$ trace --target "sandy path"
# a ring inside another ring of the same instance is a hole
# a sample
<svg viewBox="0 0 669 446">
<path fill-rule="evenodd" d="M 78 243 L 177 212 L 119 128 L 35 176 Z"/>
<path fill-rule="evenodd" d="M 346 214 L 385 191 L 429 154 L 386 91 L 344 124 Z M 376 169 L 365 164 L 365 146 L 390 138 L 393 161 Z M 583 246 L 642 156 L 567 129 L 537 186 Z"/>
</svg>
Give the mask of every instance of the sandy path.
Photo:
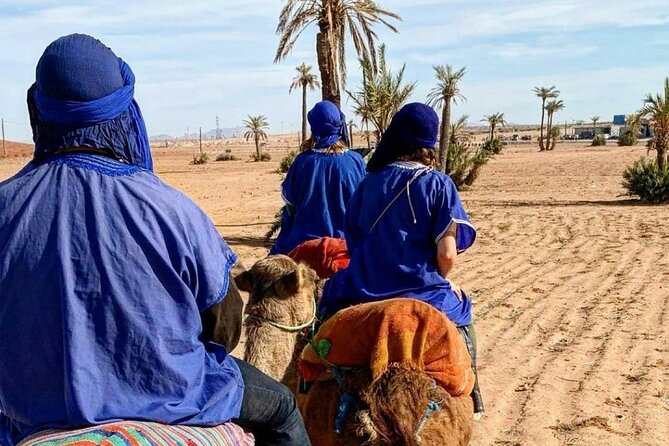
<svg viewBox="0 0 669 446">
<path fill-rule="evenodd" d="M 643 206 L 627 200 L 620 185 L 620 174 L 626 164 L 645 154 L 645 149 L 593 149 L 573 146 L 550 153 L 537 153 L 529 148 L 512 148 L 488 165 L 475 189 L 461 194 L 480 235 L 472 250 L 461 257 L 453 278 L 473 294 L 480 354 L 481 381 L 487 405 L 486 417 L 477 424 L 473 445 L 662 445 L 669 436 L 669 242 L 668 207 Z M 256 164 L 243 162 L 213 163 L 203 166 L 188 166 L 189 151 L 175 155 L 162 150 L 156 154 L 157 171 L 164 180 L 188 194 L 208 212 L 221 232 L 248 266 L 267 252 L 262 238 L 281 203 L 278 192 L 281 177 L 273 172 L 277 162 Z M 0 161 L 0 179 L 20 169 L 22 160 Z"/>
</svg>

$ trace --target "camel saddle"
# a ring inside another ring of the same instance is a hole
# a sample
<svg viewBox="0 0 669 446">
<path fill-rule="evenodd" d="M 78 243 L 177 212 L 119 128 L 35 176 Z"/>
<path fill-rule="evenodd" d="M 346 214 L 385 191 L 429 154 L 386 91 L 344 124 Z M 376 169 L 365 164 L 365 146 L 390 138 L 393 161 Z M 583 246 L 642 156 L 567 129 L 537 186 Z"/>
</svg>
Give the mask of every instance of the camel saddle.
<svg viewBox="0 0 669 446">
<path fill-rule="evenodd" d="M 167 425 L 151 422 L 129 421 L 120 421 L 86 428 L 71 430 L 47 430 L 34 434 L 20 442 L 18 446 L 72 446 L 95 445 L 142 445 L 165 446 L 209 446 L 213 444 L 221 446 L 251 446 L 255 444 L 254 437 L 235 424 L 227 423 L 212 427 L 206 427 Z"/>
<path fill-rule="evenodd" d="M 333 370 L 340 368 L 369 368 L 374 380 L 382 376 L 391 363 L 400 363 L 425 372 L 450 394 L 455 397 L 471 394 L 475 380 L 470 357 L 465 344 L 455 325 L 442 313 L 430 305 L 416 299 L 397 298 L 383 301 L 357 305 L 340 311 L 323 323 L 311 341 L 302 352 L 299 364 L 300 376 L 306 381 L 328 380 L 333 378 Z"/>
</svg>

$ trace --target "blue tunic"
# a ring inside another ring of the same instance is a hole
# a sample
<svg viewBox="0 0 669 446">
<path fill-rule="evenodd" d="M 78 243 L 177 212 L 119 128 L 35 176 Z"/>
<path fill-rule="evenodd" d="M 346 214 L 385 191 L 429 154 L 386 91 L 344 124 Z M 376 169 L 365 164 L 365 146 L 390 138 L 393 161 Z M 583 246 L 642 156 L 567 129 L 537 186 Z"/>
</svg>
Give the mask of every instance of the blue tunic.
<svg viewBox="0 0 669 446">
<path fill-rule="evenodd" d="M 347 151 L 341 154 L 326 153 L 325 150 L 309 150 L 298 155 L 291 167 L 282 185 L 282 195 L 287 205 L 283 211 L 281 231 L 269 254 L 287 254 L 305 241 L 322 237 L 344 238 L 344 222 L 347 203 L 365 175 L 365 164 L 363 158 L 355 151 Z"/>
<path fill-rule="evenodd" d="M 368 175 L 361 184 L 349 203 L 346 216 L 346 238 L 351 258 L 349 267 L 337 273 L 326 283 L 319 310 L 322 315 L 330 315 L 347 306 L 397 297 L 415 298 L 429 303 L 444 313 L 458 326 L 471 324 L 471 301 L 467 298 L 457 299 L 448 282 L 439 273 L 437 263 L 437 244 L 452 222 L 457 222 L 457 246 L 460 253 L 474 244 L 476 233 L 460 201 L 456 188 L 448 176 L 417 163 L 394 163 Z"/>
<path fill-rule="evenodd" d="M 31 163 L 11 179 L 0 184 L 0 401 L 0 444 L 14 444 L 35 430 L 100 424 L 122 418 L 194 425 L 217 425 L 239 415 L 244 385 L 238 368 L 222 346 L 200 343 L 200 312 L 222 300 L 227 291 L 229 271 L 237 259 L 205 214 L 188 198 L 160 181 L 150 170 L 94 155 L 73 154 L 54 157 L 40 164 Z"/>
</svg>

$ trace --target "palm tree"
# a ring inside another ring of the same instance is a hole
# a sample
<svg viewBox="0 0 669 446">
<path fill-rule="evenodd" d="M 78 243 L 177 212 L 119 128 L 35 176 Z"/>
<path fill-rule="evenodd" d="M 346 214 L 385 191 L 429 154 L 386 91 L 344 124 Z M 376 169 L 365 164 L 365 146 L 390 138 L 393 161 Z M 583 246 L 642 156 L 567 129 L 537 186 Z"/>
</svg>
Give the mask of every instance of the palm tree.
<svg viewBox="0 0 669 446">
<path fill-rule="evenodd" d="M 499 126 L 502 128 L 506 127 L 507 123 L 504 117 L 504 113 L 499 112 L 491 115 L 484 115 L 484 119 L 480 121 L 488 121 L 490 128 L 489 139 L 491 142 L 494 138 L 496 128 Z"/>
<path fill-rule="evenodd" d="M 536 96 L 542 99 L 542 105 L 541 126 L 539 142 L 539 146 L 541 151 L 545 150 L 544 141 L 544 128 L 545 110 L 546 100 L 548 99 L 557 98 L 561 92 L 554 86 L 548 88 L 544 87 L 535 87 L 533 90 Z"/>
<path fill-rule="evenodd" d="M 469 140 L 469 134 L 465 130 L 469 116 L 465 114 L 451 124 L 451 127 L 449 136 L 450 144 L 458 144 Z"/>
<path fill-rule="evenodd" d="M 548 116 L 547 123 L 547 132 L 548 136 L 547 140 L 547 144 L 545 147 L 546 150 L 553 150 L 555 147 L 557 139 L 559 136 L 559 129 L 556 136 L 553 126 L 553 119 L 554 113 L 561 110 L 565 108 L 564 102 L 561 100 L 554 100 L 546 103 L 545 108 Z"/>
<path fill-rule="evenodd" d="M 300 66 L 296 67 L 298 74 L 293 80 L 289 90 L 289 94 L 293 89 L 302 88 L 302 137 L 301 141 L 303 142 L 308 138 L 306 137 L 307 131 L 307 88 L 313 91 L 320 86 L 317 76 L 311 73 L 312 66 L 302 63 Z"/>
<path fill-rule="evenodd" d="M 404 80 L 405 64 L 396 75 L 387 67 L 385 45 L 380 45 L 378 53 L 378 69 L 375 71 L 371 59 L 364 59 L 360 61 L 364 74 L 361 89 L 356 92 L 347 92 L 353 103 L 353 111 L 365 121 L 373 123 L 379 139 L 390 123 L 392 117 L 410 97 L 415 88 L 415 83 L 406 84 Z"/>
<path fill-rule="evenodd" d="M 446 172 L 450 172 L 448 158 L 449 134 L 451 123 L 451 103 L 456 104 L 458 100 L 467 100 L 460 92 L 458 83 L 463 78 L 466 73 L 466 66 L 456 71 L 450 65 L 442 66 L 433 66 L 437 80 L 437 86 L 432 89 L 428 95 L 428 103 L 434 107 L 442 110 L 441 130 L 440 134 L 439 157 L 439 161 L 440 167 Z"/>
<path fill-rule="evenodd" d="M 341 100 L 340 88 L 346 84 L 346 50 L 345 45 L 347 34 L 350 35 L 359 58 L 371 60 L 374 67 L 376 67 L 375 52 L 377 36 L 373 28 L 379 22 L 394 32 L 398 32 L 397 28 L 388 21 L 388 19 L 402 20 L 398 14 L 382 8 L 373 0 L 288 0 L 280 14 L 276 33 L 281 35 L 274 62 L 284 59 L 292 50 L 294 44 L 307 27 L 314 23 L 318 25 L 319 31 L 316 36 L 316 50 L 322 85 L 322 98 L 340 106 Z"/>
<path fill-rule="evenodd" d="M 661 170 L 666 168 L 667 164 L 667 150 L 669 146 L 669 77 L 666 77 L 664 85 L 664 97 L 657 93 L 656 95 L 648 94 L 644 100 L 644 105 L 639 112 L 642 117 L 649 120 L 654 133 L 652 142 L 652 146 L 657 152 L 657 165 Z"/>
<path fill-rule="evenodd" d="M 353 130 L 354 128 L 358 128 L 358 127 L 354 122 L 353 120 L 349 120 L 348 127 L 349 125 L 349 145 L 352 147 L 354 147 L 354 143 Z"/>
<path fill-rule="evenodd" d="M 248 115 L 248 119 L 243 121 L 243 123 L 248 130 L 244 136 L 247 141 L 252 138 L 254 139 L 256 150 L 256 161 L 261 161 L 260 142 L 261 140 L 265 141 L 267 139 L 267 135 L 265 131 L 269 126 L 267 119 L 264 115 L 260 115 L 254 116 Z"/>
<path fill-rule="evenodd" d="M 593 124 L 593 139 L 597 136 L 596 134 L 597 126 L 597 122 L 599 122 L 600 118 L 600 116 L 595 116 L 590 118 Z"/>
</svg>

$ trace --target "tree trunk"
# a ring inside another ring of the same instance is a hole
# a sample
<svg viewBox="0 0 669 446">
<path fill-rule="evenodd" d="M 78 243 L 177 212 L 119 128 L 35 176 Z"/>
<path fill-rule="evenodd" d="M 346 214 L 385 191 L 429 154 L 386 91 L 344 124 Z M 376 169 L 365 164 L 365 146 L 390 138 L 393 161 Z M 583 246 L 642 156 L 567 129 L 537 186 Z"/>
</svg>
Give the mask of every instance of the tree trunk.
<svg viewBox="0 0 669 446">
<path fill-rule="evenodd" d="M 340 107 L 341 101 L 338 81 L 337 68 L 334 62 L 333 52 L 326 32 L 322 31 L 317 34 L 317 44 L 316 46 L 319 69 L 321 75 L 322 93 L 322 99 L 330 101 Z"/>
<path fill-rule="evenodd" d="M 254 137 L 256 149 L 257 157 L 257 161 L 261 161 L 261 156 L 259 144 L 259 138 L 257 134 L 253 136 Z"/>
<path fill-rule="evenodd" d="M 352 149 L 354 146 L 353 130 L 353 126 L 352 122 L 349 126 L 349 144 Z"/>
<path fill-rule="evenodd" d="M 657 163 L 658 167 L 662 170 L 666 167 L 667 158 L 667 154 L 666 139 L 662 140 L 659 140 L 656 145 L 657 155 Z"/>
<path fill-rule="evenodd" d="M 544 128 L 545 108 L 545 99 L 543 99 L 542 102 L 542 106 L 541 127 L 540 132 L 539 145 L 540 151 L 543 151 L 544 149 L 543 132 Z"/>
<path fill-rule="evenodd" d="M 449 169 L 447 155 L 449 143 L 449 137 L 447 129 L 449 125 L 450 117 L 450 98 L 445 98 L 442 111 L 441 128 L 439 144 L 439 158 L 438 156 L 439 168 L 448 173 Z"/>
<path fill-rule="evenodd" d="M 490 127 L 490 134 L 489 138 L 492 144 L 493 138 L 494 140 L 494 135 L 495 127 L 492 123 Z"/>
<path fill-rule="evenodd" d="M 307 130 L 307 86 L 303 84 L 302 118 L 302 135 L 301 140 L 302 144 L 307 138 L 306 136 Z"/>
<path fill-rule="evenodd" d="M 547 128 L 546 132 L 547 132 L 546 142 L 545 149 L 547 150 L 551 150 L 552 132 L 552 114 L 549 110 L 547 117 Z"/>
</svg>

